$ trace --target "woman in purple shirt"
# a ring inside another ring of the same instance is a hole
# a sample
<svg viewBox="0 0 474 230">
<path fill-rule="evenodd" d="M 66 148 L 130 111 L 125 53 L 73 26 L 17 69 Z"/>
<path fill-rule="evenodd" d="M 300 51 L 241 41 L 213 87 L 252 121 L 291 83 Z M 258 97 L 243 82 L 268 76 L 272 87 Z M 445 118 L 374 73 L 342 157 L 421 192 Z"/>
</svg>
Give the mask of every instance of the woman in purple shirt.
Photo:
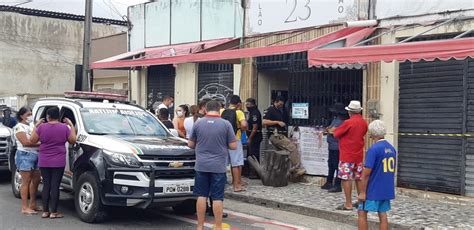
<svg viewBox="0 0 474 230">
<path fill-rule="evenodd" d="M 63 217 L 63 215 L 57 212 L 57 208 L 60 194 L 59 189 L 66 163 L 66 142 L 72 144 L 76 144 L 76 132 L 74 126 L 68 118 L 63 119 L 66 124 L 59 122 L 60 113 L 58 107 L 54 107 L 47 110 L 47 121 L 45 124 L 43 119 L 39 121 L 31 136 L 31 142 L 35 143 L 39 141 L 41 142 L 39 149 L 39 159 L 38 163 L 43 179 L 43 189 L 42 193 L 43 205 L 43 218 L 49 218 L 54 219 Z"/>
</svg>

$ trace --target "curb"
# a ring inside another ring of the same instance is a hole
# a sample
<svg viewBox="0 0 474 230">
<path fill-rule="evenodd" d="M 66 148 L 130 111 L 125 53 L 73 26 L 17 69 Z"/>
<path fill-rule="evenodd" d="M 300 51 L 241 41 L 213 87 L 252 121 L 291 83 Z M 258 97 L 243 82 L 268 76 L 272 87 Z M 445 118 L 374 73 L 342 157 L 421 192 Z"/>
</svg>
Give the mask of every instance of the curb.
<svg viewBox="0 0 474 230">
<path fill-rule="evenodd" d="M 287 211 L 303 215 L 324 219 L 331 221 L 342 223 L 350 225 L 357 226 L 357 217 L 355 217 L 335 212 L 313 208 L 306 207 L 292 204 L 275 201 L 269 199 L 259 198 L 238 194 L 231 192 L 225 192 L 225 198 L 261 206 L 269 208 L 278 209 L 283 211 Z M 391 229 L 411 230 L 416 229 L 422 229 L 424 228 L 405 225 L 394 223 L 389 223 Z M 378 221 L 369 220 L 369 229 L 378 229 Z"/>
<path fill-rule="evenodd" d="M 404 195 L 409 197 L 423 199 L 427 201 L 434 201 L 443 203 L 459 205 L 463 206 L 474 205 L 474 197 L 463 196 L 451 194 L 435 192 L 421 190 L 408 188 L 396 187 L 396 194 Z M 314 176 L 305 175 L 306 182 L 307 181 L 318 186 L 322 186 L 326 181 L 324 177 Z"/>
</svg>

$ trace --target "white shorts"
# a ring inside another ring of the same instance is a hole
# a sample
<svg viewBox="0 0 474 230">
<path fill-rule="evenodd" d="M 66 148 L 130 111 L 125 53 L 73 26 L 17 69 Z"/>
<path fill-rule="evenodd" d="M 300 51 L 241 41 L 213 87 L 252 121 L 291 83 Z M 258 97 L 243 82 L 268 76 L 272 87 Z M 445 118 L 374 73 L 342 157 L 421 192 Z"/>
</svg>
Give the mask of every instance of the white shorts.
<svg viewBox="0 0 474 230">
<path fill-rule="evenodd" d="M 229 150 L 230 165 L 233 167 L 243 166 L 244 164 L 244 159 L 243 146 L 240 140 L 237 140 L 237 149 L 235 150 Z"/>
</svg>

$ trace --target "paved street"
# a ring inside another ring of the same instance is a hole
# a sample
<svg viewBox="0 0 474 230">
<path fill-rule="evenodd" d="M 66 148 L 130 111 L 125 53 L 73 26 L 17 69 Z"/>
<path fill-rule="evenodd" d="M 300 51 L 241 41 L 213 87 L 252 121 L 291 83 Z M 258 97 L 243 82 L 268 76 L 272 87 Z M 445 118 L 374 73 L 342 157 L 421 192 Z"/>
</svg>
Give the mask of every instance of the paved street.
<svg viewBox="0 0 474 230">
<path fill-rule="evenodd" d="M 3 171 L 0 180 L 0 207 L 2 207 L 2 211 L 0 211 L 0 221 L 3 229 L 116 229 L 195 229 L 195 216 L 179 216 L 175 215 L 168 209 L 145 210 L 135 209 L 113 209 L 107 222 L 99 224 L 89 224 L 81 222 L 75 213 L 73 200 L 71 195 L 63 192 L 61 195 L 61 201 L 59 210 L 65 214 L 65 218 L 56 220 L 42 219 L 38 216 L 24 216 L 19 214 L 20 206 L 20 200 L 13 197 L 10 185 L 9 178 Z M 271 209 L 230 200 L 226 200 L 225 205 L 230 217 L 224 221 L 229 224 L 233 230 L 242 229 L 270 229 L 285 230 L 308 229 L 355 229 L 354 226 L 336 223 L 312 217 L 305 216 L 283 211 L 278 211 Z M 205 225 L 210 228 L 210 222 Z"/>
</svg>

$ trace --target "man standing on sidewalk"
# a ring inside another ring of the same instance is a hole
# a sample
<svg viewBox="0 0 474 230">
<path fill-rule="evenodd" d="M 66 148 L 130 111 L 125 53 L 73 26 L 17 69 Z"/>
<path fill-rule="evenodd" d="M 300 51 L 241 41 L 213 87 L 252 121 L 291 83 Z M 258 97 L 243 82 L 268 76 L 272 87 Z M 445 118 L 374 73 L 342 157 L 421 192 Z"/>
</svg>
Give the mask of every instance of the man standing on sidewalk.
<svg viewBox="0 0 474 230">
<path fill-rule="evenodd" d="M 384 230 L 388 230 L 388 221 L 387 212 L 391 209 L 390 200 L 395 199 L 395 179 L 394 181 L 396 166 L 396 150 L 389 142 L 384 139 L 386 132 L 383 122 L 379 120 L 375 120 L 368 127 L 370 136 L 375 142 L 367 152 L 365 159 L 365 163 L 360 184 L 361 182 L 361 190 L 358 198 L 359 202 L 358 213 L 359 220 L 358 223 L 359 229 L 365 230 L 368 229 L 367 218 L 368 212 L 378 212 L 380 224 L 380 229 Z"/>
<path fill-rule="evenodd" d="M 363 157 L 364 141 L 367 130 L 367 122 L 361 117 L 362 109 L 360 101 L 351 101 L 349 105 L 345 109 L 349 112 L 350 119 L 344 121 L 341 126 L 334 130 L 334 137 L 339 139 L 340 156 L 339 159 L 338 176 L 342 181 L 342 185 L 345 197 L 345 202 L 346 203 L 336 208 L 339 210 L 353 210 L 352 197 L 352 188 L 353 182 L 355 179 L 358 193 L 360 192 L 360 185 L 359 181 L 361 177 L 363 166 Z"/>
<path fill-rule="evenodd" d="M 233 188 L 234 192 L 240 192 L 245 191 L 242 185 L 242 180 L 241 176 L 242 172 L 242 168 L 244 165 L 244 157 L 243 146 L 241 141 L 242 133 L 246 131 L 248 125 L 246 120 L 245 115 L 241 109 L 242 105 L 242 102 L 239 96 L 233 95 L 230 100 L 230 103 L 228 109 L 221 109 L 221 115 L 223 119 L 228 120 L 231 124 L 235 133 L 237 141 L 237 150 L 229 150 L 229 155 L 231 167 Z"/>
<path fill-rule="evenodd" d="M 301 158 L 297 147 L 287 136 L 287 121 L 288 116 L 283 109 L 285 102 L 284 98 L 280 97 L 277 97 L 273 105 L 268 108 L 265 112 L 263 119 L 263 125 L 267 127 L 267 131 L 270 141 L 274 147 L 280 150 L 285 150 L 290 152 L 290 159 L 292 168 L 290 169 L 290 173 L 297 176 L 301 176 L 305 174 L 306 170 L 302 167 L 301 162 Z"/>
<path fill-rule="evenodd" d="M 248 147 L 250 151 L 248 155 L 254 155 L 259 162 L 260 160 L 260 145 L 263 139 L 262 132 L 262 116 L 260 112 L 257 107 L 256 100 L 253 98 L 248 98 L 246 101 L 246 106 L 249 113 L 247 122 L 249 127 L 248 130 Z"/>
<path fill-rule="evenodd" d="M 336 177 L 334 182 L 334 174 L 338 175 L 337 174 L 339 161 L 339 141 L 332 135 L 333 131 L 341 125 L 345 119 L 346 113 L 344 109 L 344 105 L 340 103 L 336 103 L 329 111 L 334 114 L 334 118 L 330 125 L 327 129 L 328 133 L 327 138 L 329 155 L 328 160 L 328 174 L 326 183 L 320 188 L 325 189 L 332 193 L 342 192 L 341 184 L 341 180 Z"/>
<path fill-rule="evenodd" d="M 227 182 L 226 175 L 226 164 L 229 153 L 228 151 L 237 149 L 237 143 L 232 125 L 227 121 L 220 118 L 220 110 L 221 106 L 219 102 L 215 101 L 209 101 L 206 106 L 206 116 L 199 120 L 195 124 L 190 138 L 188 142 L 188 147 L 196 149 L 196 162 L 195 169 L 196 173 L 195 180 L 195 186 L 193 192 L 198 198 L 197 202 L 198 230 L 204 230 L 205 215 L 207 206 L 207 199 L 210 198 L 213 200 L 213 210 L 215 218 L 215 229 L 222 229 L 223 206 L 224 192 L 225 186 Z"/>
</svg>

